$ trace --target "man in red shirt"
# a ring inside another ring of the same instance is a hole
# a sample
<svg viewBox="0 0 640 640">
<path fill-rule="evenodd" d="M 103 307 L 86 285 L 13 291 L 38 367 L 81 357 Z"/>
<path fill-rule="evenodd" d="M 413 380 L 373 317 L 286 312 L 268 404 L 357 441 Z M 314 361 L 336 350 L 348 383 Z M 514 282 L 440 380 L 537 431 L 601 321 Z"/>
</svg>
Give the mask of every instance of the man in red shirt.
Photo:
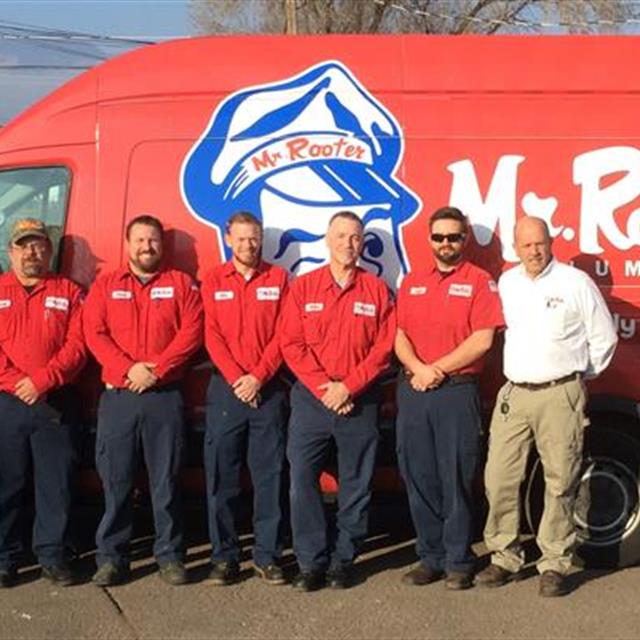
<svg viewBox="0 0 640 640">
<path fill-rule="evenodd" d="M 53 248 L 45 226 L 40 220 L 25 218 L 17 221 L 12 230 L 8 249 L 11 271 L 0 276 L 0 413 L 3 417 L 0 433 L 0 587 L 13 586 L 17 576 L 17 562 L 22 550 L 19 528 L 19 514 L 32 460 L 34 475 L 36 513 L 33 534 L 33 549 L 41 565 L 43 576 L 60 586 L 72 585 L 73 578 L 67 562 L 67 542 L 74 457 L 70 398 L 66 397 L 64 386 L 73 380 L 85 363 L 86 355 L 81 328 L 81 304 L 83 293 L 76 284 L 49 271 Z"/>
<path fill-rule="evenodd" d="M 205 344 L 215 367 L 208 390 L 204 457 L 207 480 L 209 530 L 212 546 L 212 569 L 208 581 L 217 585 L 228 585 L 238 579 L 240 550 L 235 522 L 241 489 L 240 478 L 243 453 L 246 443 L 249 469 L 254 489 L 254 572 L 270 584 L 284 584 L 285 580 L 278 562 L 282 549 L 282 505 L 281 492 L 285 436 L 283 408 L 285 396 L 283 386 L 275 377 L 282 363 L 277 329 L 288 280 L 287 271 L 261 260 L 262 228 L 258 219 L 248 212 L 237 212 L 226 223 L 225 241 L 231 252 L 231 260 L 216 267 L 205 276 L 202 287 L 205 315 Z"/>
<path fill-rule="evenodd" d="M 96 465 L 103 484 L 105 499 L 105 512 L 96 535 L 98 569 L 93 578 L 94 583 L 104 587 L 127 580 L 129 568 L 129 545 L 132 529 L 132 493 L 139 448 L 143 450 L 149 478 L 155 527 L 154 554 L 160 568 L 160 576 L 171 585 L 183 584 L 186 580 L 183 558 L 183 537 L 179 487 L 179 477 L 184 447 L 183 401 L 178 384 L 190 357 L 201 344 L 202 322 L 202 306 L 198 289 L 191 277 L 180 271 L 162 268 L 163 244 L 163 227 L 158 219 L 145 215 L 132 219 L 126 230 L 128 265 L 98 278 L 88 294 L 83 317 L 83 324 L 87 344 L 101 366 L 105 389 L 99 401 L 96 443 Z"/>
<path fill-rule="evenodd" d="M 407 274 L 399 291 L 397 303 L 398 324 L 395 351 L 405 369 L 404 378 L 398 383 L 397 448 L 400 469 L 406 485 L 413 522 L 417 533 L 416 548 L 421 564 L 402 578 L 407 584 L 424 585 L 438 580 L 446 574 L 445 587 L 456 590 L 470 588 L 473 583 L 474 556 L 470 548 L 472 537 L 472 484 L 477 464 L 481 419 L 477 380 L 483 366 L 483 357 L 492 345 L 495 329 L 504 325 L 496 284 L 488 274 L 464 259 L 464 249 L 468 233 L 468 222 L 457 208 L 444 207 L 435 211 L 430 220 L 430 242 L 435 265 Z"/>
<path fill-rule="evenodd" d="M 283 314 L 281 348 L 286 362 L 298 379 L 291 392 L 291 414 L 287 455 L 291 469 L 291 511 L 294 549 L 300 570 L 292 585 L 304 592 L 319 588 L 327 582 L 331 588 L 347 588 L 354 582 L 352 566 L 360 544 L 367 534 L 371 479 L 373 474 L 378 437 L 377 418 L 379 394 L 374 380 L 388 367 L 395 331 L 395 317 L 388 289 L 382 280 L 358 267 L 357 262 L 363 246 L 363 224 L 352 212 L 339 212 L 331 219 L 326 238 L 330 256 L 330 264 L 298 278 L 292 283 Z M 339 483 L 337 524 L 338 528 L 335 544 L 330 544 L 319 481 L 331 439 L 337 446 Z"/>
</svg>

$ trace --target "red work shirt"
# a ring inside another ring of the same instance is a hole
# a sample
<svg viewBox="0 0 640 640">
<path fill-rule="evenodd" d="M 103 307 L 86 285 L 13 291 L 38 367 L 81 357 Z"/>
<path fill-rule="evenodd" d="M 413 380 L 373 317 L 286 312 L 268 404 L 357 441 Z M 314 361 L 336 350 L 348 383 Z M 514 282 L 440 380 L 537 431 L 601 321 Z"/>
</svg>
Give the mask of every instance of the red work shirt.
<svg viewBox="0 0 640 640">
<path fill-rule="evenodd" d="M 475 331 L 505 326 L 497 286 L 488 273 L 469 262 L 464 262 L 450 272 L 442 273 L 435 267 L 412 272 L 405 277 L 398 293 L 397 302 L 398 327 L 404 332 L 412 344 L 416 354 L 423 362 L 432 363 L 453 350 Z M 481 372 L 484 362 L 482 358 L 454 373 L 463 374 L 476 374 Z"/>
<path fill-rule="evenodd" d="M 350 282 L 343 289 L 336 283 L 327 265 L 293 280 L 285 305 L 281 330 L 281 348 L 285 361 L 299 380 L 319 399 L 325 392 L 317 387 L 330 381 L 342 381 L 352 396 L 356 396 L 388 367 L 396 329 L 394 311 L 388 288 L 383 281 L 360 268 L 356 269 Z"/>
<path fill-rule="evenodd" d="M 214 268 L 205 275 L 201 288 L 205 314 L 205 344 L 211 359 L 230 385 L 243 375 L 250 373 L 264 384 L 276 373 L 282 363 L 277 330 L 281 311 L 288 285 L 288 274 L 284 269 L 261 261 L 249 280 L 237 271 L 231 260 Z"/>
<path fill-rule="evenodd" d="M 162 270 L 144 284 L 126 267 L 99 277 L 89 291 L 85 304 L 83 316 L 84 335 L 88 346 L 102 367 L 103 382 L 124 389 L 128 371 L 135 362 L 153 362 L 157 364 L 155 371 L 161 385 L 180 379 L 189 358 L 202 343 L 202 307 L 198 287 L 190 276 L 178 270 Z"/>
<path fill-rule="evenodd" d="M 83 293 L 80 287 L 66 278 L 51 273 L 28 292 L 12 272 L 0 275 L 0 391 L 14 393 L 16 383 L 28 375 L 40 394 L 70 382 L 79 373 L 86 361 L 86 355 L 81 326 L 81 306 Z"/>
</svg>

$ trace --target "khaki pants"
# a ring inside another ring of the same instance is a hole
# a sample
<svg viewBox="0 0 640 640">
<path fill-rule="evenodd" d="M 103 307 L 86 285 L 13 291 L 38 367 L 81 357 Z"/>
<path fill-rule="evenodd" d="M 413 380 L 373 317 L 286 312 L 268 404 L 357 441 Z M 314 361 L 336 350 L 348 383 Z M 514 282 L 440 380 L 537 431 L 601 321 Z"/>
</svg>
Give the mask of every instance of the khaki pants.
<svg viewBox="0 0 640 640">
<path fill-rule="evenodd" d="M 523 480 L 531 444 L 535 442 L 543 467 L 545 483 L 544 510 L 537 536 L 537 543 L 542 553 L 537 565 L 539 573 L 550 570 L 565 574 L 571 567 L 576 538 L 572 515 L 582 460 L 583 432 L 588 422 L 585 417 L 586 391 L 583 383 L 580 379 L 539 390 L 528 390 L 506 383 L 499 392 L 490 427 L 489 453 L 485 473 L 485 485 L 489 511 L 484 533 L 485 544 L 492 553 L 492 563 L 513 572 L 518 571 L 524 563 L 524 554 L 519 541 L 520 487 Z M 503 414 L 504 405 L 508 405 L 508 412 Z"/>
</svg>

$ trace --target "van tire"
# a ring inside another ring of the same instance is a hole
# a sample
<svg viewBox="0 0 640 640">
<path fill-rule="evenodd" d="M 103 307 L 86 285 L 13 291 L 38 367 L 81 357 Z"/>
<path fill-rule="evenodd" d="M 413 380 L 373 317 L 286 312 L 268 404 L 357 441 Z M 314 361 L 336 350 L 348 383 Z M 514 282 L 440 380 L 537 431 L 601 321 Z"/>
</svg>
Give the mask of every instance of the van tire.
<svg viewBox="0 0 640 640">
<path fill-rule="evenodd" d="M 584 460 L 574 513 L 579 542 L 577 553 L 586 566 L 596 568 L 629 566 L 640 562 L 640 422 L 620 414 L 610 413 L 592 415 L 592 425 L 585 430 Z M 526 521 L 532 531 L 536 531 L 542 514 L 544 485 L 541 461 L 536 457 L 525 484 L 524 507 Z"/>
</svg>

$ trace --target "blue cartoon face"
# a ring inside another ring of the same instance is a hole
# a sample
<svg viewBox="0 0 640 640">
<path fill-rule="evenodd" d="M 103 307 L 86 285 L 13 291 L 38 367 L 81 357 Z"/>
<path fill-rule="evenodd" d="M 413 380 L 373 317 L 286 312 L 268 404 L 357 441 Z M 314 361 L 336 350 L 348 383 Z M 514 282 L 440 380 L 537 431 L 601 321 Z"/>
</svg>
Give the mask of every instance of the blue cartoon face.
<svg viewBox="0 0 640 640">
<path fill-rule="evenodd" d="M 324 263 L 328 256 L 323 239 L 331 216 L 341 210 L 351 210 L 362 218 L 365 228 L 365 244 L 361 264 L 394 286 L 408 267 L 400 228 L 419 211 L 420 200 L 395 178 L 395 174 L 402 158 L 403 144 L 400 128 L 391 114 L 365 90 L 344 66 L 336 62 L 325 62 L 283 82 L 253 87 L 231 95 L 218 106 L 206 130 L 185 159 L 181 179 L 183 197 L 192 214 L 220 230 L 220 240 L 226 220 L 237 210 L 248 210 L 262 219 L 265 231 L 263 257 L 296 273 L 304 273 Z"/>
</svg>

